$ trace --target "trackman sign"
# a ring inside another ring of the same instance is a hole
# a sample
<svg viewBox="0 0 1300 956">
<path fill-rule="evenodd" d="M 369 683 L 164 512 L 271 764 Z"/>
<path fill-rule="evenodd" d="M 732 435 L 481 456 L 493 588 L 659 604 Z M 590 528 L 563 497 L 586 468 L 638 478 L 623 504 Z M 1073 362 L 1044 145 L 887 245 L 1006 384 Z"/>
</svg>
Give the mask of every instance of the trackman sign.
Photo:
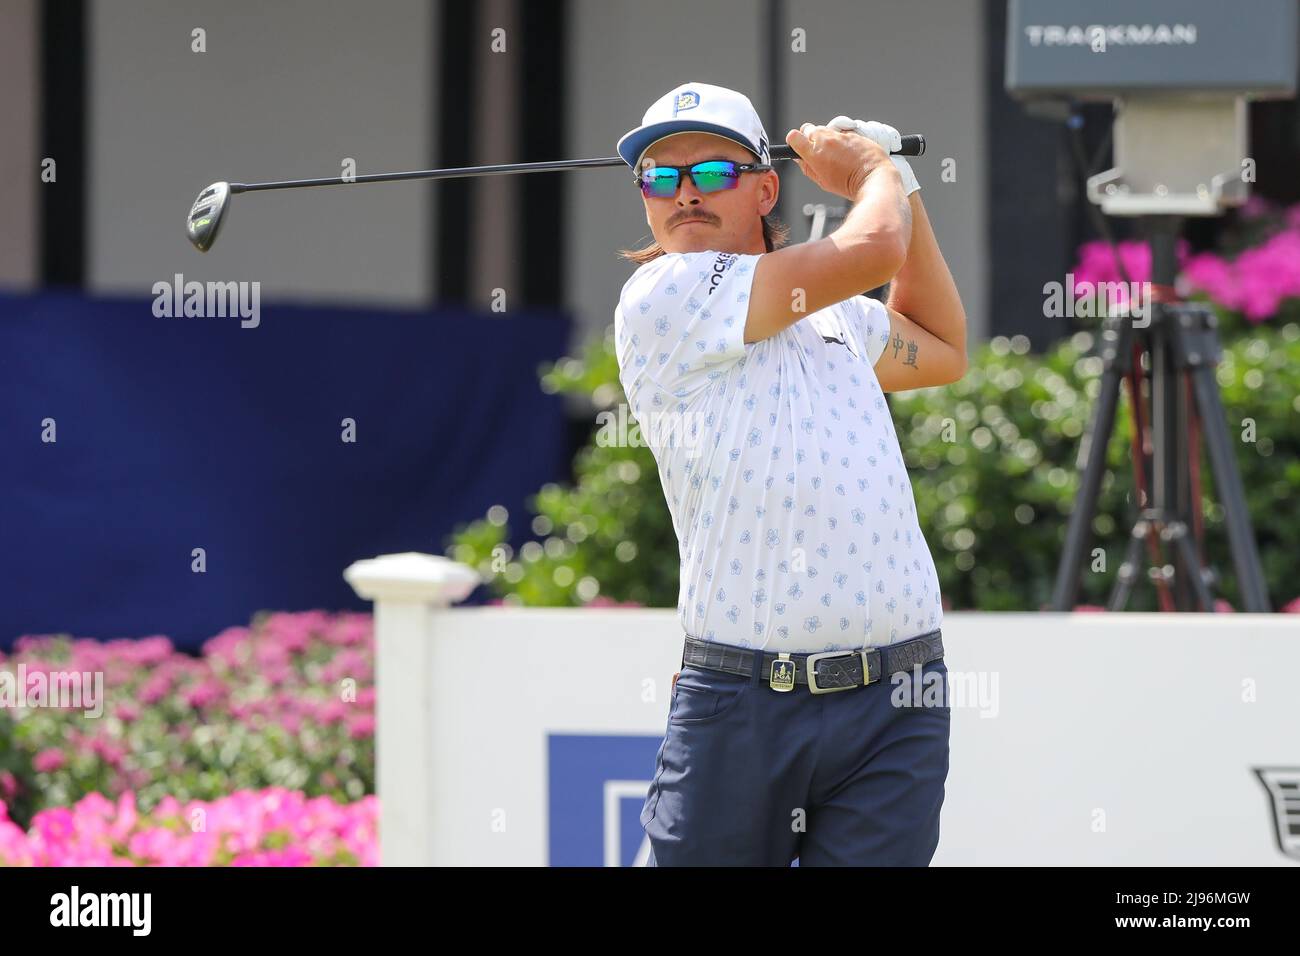
<svg viewBox="0 0 1300 956">
<path fill-rule="evenodd" d="M 1197 28 L 1195 24 L 1108 24 L 1084 25 L 1029 25 L 1024 28 L 1030 46 L 1060 47 L 1083 46 L 1096 47 L 1100 39 L 1102 45 L 1127 46 L 1190 45 L 1197 43 Z"/>
</svg>

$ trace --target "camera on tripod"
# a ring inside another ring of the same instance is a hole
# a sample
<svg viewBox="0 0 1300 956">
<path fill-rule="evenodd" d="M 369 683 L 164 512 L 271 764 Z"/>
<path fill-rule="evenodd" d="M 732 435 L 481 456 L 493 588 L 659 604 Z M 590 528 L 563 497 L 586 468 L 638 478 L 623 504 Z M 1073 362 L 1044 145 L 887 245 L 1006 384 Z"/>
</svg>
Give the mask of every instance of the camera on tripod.
<svg viewBox="0 0 1300 956">
<path fill-rule="evenodd" d="M 1297 76 L 1297 0 L 1255 0 L 1245 5 L 1203 0 L 1009 0 L 1006 89 L 1039 112 L 1067 117 L 1073 101 L 1113 102 L 1113 168 L 1088 178 L 1087 198 L 1109 216 L 1143 217 L 1142 228 L 1151 246 L 1153 302 L 1142 325 L 1115 314 L 1106 320 L 1099 343 L 1104 369 L 1097 407 L 1080 452 L 1081 488 L 1069 525 L 1052 601 L 1055 611 L 1073 609 L 1105 467 L 1121 382 L 1128 382 L 1136 428 L 1152 451 L 1134 461 L 1139 511 L 1107 608 L 1121 610 L 1137 581 L 1145 542 L 1153 565 L 1146 570 L 1166 610 L 1214 610 L 1215 574 L 1205 565 L 1201 545 L 1191 531 L 1200 528 L 1199 434 L 1204 433 L 1216 486 L 1223 499 L 1227 530 L 1244 610 L 1269 611 L 1260 562 L 1213 369 L 1221 355 L 1214 314 L 1207 305 L 1179 301 L 1173 287 L 1177 269 L 1176 244 L 1183 216 L 1215 216 L 1246 200 L 1256 170 L 1248 151 L 1248 100 L 1294 96 Z"/>
<path fill-rule="evenodd" d="M 1215 215 L 1246 200 L 1253 172 L 1248 153 L 1248 99 L 1293 97 L 1297 79 L 1297 5 L 1295 0 L 1255 0 L 1243 5 L 1217 0 L 1009 0 L 1006 91 L 1023 100 L 1111 101 L 1114 105 L 1114 168 L 1089 179 L 1087 196 L 1108 215 Z"/>
</svg>

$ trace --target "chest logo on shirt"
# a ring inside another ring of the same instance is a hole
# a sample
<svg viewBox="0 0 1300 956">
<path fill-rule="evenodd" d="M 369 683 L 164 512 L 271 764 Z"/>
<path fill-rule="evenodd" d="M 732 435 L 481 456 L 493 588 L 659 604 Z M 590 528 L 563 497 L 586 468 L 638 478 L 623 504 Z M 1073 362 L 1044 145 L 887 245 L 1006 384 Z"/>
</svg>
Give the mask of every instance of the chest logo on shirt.
<svg viewBox="0 0 1300 956">
<path fill-rule="evenodd" d="M 720 253 L 713 264 L 709 287 L 707 294 L 712 295 L 726 270 L 732 265 L 735 259 L 735 253 Z"/>
<path fill-rule="evenodd" d="M 857 353 L 853 350 L 852 346 L 841 337 L 837 337 L 823 333 L 822 336 L 824 342 L 829 343 L 833 343 L 843 345 L 850 353 L 856 357 Z"/>
</svg>

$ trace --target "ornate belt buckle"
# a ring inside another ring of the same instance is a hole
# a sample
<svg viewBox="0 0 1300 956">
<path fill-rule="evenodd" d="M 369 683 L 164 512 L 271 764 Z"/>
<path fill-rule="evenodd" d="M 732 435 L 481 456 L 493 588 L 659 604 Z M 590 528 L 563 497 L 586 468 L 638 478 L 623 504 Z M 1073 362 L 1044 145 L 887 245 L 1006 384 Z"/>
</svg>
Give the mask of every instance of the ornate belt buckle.
<svg viewBox="0 0 1300 956">
<path fill-rule="evenodd" d="M 859 686 L 864 686 L 869 675 L 865 656 L 859 651 L 833 651 L 807 655 L 805 662 L 808 685 L 811 693 L 818 694 L 855 689 Z M 829 658 L 842 658 L 855 656 L 862 657 L 864 666 L 864 683 L 832 687 L 821 687 L 816 684 L 816 664 L 818 660 Z"/>
<path fill-rule="evenodd" d="M 772 662 L 770 670 L 769 685 L 774 691 L 783 692 L 793 691 L 795 686 L 795 664 L 788 653 L 779 653 L 777 659 Z"/>
</svg>

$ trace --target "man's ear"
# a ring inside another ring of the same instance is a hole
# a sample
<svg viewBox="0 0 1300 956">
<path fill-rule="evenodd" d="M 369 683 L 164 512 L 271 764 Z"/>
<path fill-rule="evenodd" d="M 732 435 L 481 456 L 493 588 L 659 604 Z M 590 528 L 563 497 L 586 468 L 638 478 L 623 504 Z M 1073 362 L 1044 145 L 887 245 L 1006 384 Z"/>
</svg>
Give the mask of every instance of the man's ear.
<svg viewBox="0 0 1300 956">
<path fill-rule="evenodd" d="M 775 207 L 779 196 L 780 186 L 779 176 L 773 171 L 767 171 L 763 176 L 763 180 L 761 185 L 760 204 L 761 214 L 765 216 Z"/>
</svg>

